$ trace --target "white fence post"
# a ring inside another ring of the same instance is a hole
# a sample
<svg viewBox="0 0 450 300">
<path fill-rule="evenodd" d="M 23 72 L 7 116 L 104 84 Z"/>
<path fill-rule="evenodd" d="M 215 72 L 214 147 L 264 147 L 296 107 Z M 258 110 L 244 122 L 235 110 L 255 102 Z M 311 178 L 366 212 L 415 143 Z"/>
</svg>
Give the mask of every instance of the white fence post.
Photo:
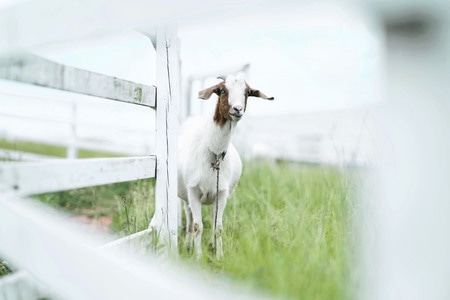
<svg viewBox="0 0 450 300">
<path fill-rule="evenodd" d="M 400 1 L 393 6 L 391 1 L 374 1 L 372 9 L 376 11 L 385 34 L 385 59 L 387 102 L 377 116 L 383 123 L 384 141 L 379 180 L 374 199 L 368 208 L 368 213 L 375 219 L 368 225 L 363 237 L 365 256 L 367 282 L 362 299 L 450 299 L 449 281 L 450 277 L 450 200 L 449 176 L 450 162 L 450 145 L 448 137 L 450 129 L 449 83 L 450 65 L 448 58 L 450 51 L 450 33 L 449 10 L 438 1 Z M 374 245 L 366 245 L 372 241 L 366 237 L 373 238 Z"/>
<path fill-rule="evenodd" d="M 156 50 L 157 56 L 156 60 L 157 74 L 157 99 L 156 122 L 156 148 L 157 164 L 156 171 L 155 212 L 152 220 L 150 226 L 156 233 L 161 243 L 167 246 L 169 252 L 175 253 L 177 248 L 177 242 L 178 220 L 177 215 L 178 210 L 176 162 L 177 155 L 176 146 L 176 141 L 178 125 L 177 110 L 180 92 L 179 74 L 178 43 L 175 26 L 168 26 L 166 27 L 158 27 L 156 35 Z"/>
</svg>

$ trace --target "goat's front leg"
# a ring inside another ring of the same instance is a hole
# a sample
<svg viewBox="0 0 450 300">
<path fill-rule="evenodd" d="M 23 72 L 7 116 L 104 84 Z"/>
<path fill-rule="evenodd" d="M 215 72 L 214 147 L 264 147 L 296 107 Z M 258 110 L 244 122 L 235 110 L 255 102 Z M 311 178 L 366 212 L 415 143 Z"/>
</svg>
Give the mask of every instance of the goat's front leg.
<svg viewBox="0 0 450 300">
<path fill-rule="evenodd" d="M 188 202 L 183 201 L 186 219 L 186 233 L 185 246 L 189 253 L 190 252 L 193 246 L 193 220 L 192 213 Z"/>
<path fill-rule="evenodd" d="M 201 241 L 203 228 L 202 217 L 201 205 L 200 198 L 200 191 L 196 188 L 189 188 L 188 192 L 189 206 L 190 210 L 192 214 L 193 228 L 193 232 L 194 248 L 196 255 L 197 259 L 201 259 L 202 255 L 202 250 Z"/>
<path fill-rule="evenodd" d="M 223 231 L 222 220 L 223 213 L 226 206 L 228 193 L 225 191 L 219 191 L 219 195 L 218 200 L 213 201 L 212 210 L 212 245 L 215 250 L 217 260 L 221 260 L 223 257 L 223 250 L 222 235 Z"/>
</svg>

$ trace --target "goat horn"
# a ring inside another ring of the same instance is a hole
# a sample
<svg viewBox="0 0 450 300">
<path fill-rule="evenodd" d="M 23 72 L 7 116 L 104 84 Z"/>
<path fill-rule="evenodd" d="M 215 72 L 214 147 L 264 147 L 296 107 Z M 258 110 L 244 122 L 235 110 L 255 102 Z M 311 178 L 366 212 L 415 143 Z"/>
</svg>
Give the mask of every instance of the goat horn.
<svg viewBox="0 0 450 300">
<path fill-rule="evenodd" d="M 221 75 L 217 77 L 217 79 L 226 80 L 226 76 L 225 75 Z"/>
</svg>

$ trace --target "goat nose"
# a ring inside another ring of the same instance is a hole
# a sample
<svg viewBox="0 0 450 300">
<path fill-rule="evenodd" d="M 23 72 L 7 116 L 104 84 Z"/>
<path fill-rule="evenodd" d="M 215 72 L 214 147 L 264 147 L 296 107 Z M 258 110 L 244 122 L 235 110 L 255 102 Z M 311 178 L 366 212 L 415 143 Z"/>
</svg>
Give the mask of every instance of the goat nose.
<svg viewBox="0 0 450 300">
<path fill-rule="evenodd" d="M 234 105 L 236 106 L 233 106 L 234 111 L 239 114 L 242 114 L 243 108 L 243 107 L 239 105 Z"/>
</svg>

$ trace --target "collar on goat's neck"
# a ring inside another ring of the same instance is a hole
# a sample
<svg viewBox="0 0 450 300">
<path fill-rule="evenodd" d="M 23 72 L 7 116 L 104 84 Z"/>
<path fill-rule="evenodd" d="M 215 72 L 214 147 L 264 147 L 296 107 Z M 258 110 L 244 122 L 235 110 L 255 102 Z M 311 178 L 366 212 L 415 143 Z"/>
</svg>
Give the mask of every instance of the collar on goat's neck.
<svg viewBox="0 0 450 300">
<path fill-rule="evenodd" d="M 236 126 L 236 122 L 232 121 L 227 121 L 222 127 L 214 122 L 212 122 L 209 126 L 205 136 L 207 145 L 209 150 L 211 151 L 215 158 L 222 156 L 222 161 L 226 153 L 229 145 L 231 141 L 231 137 L 233 133 Z"/>
<path fill-rule="evenodd" d="M 211 168 L 212 166 L 213 170 L 218 171 L 220 170 L 220 164 L 221 160 L 223 161 L 227 152 L 225 151 L 223 151 L 223 152 L 217 155 L 216 153 L 215 155 L 215 159 L 211 164 Z"/>
</svg>

